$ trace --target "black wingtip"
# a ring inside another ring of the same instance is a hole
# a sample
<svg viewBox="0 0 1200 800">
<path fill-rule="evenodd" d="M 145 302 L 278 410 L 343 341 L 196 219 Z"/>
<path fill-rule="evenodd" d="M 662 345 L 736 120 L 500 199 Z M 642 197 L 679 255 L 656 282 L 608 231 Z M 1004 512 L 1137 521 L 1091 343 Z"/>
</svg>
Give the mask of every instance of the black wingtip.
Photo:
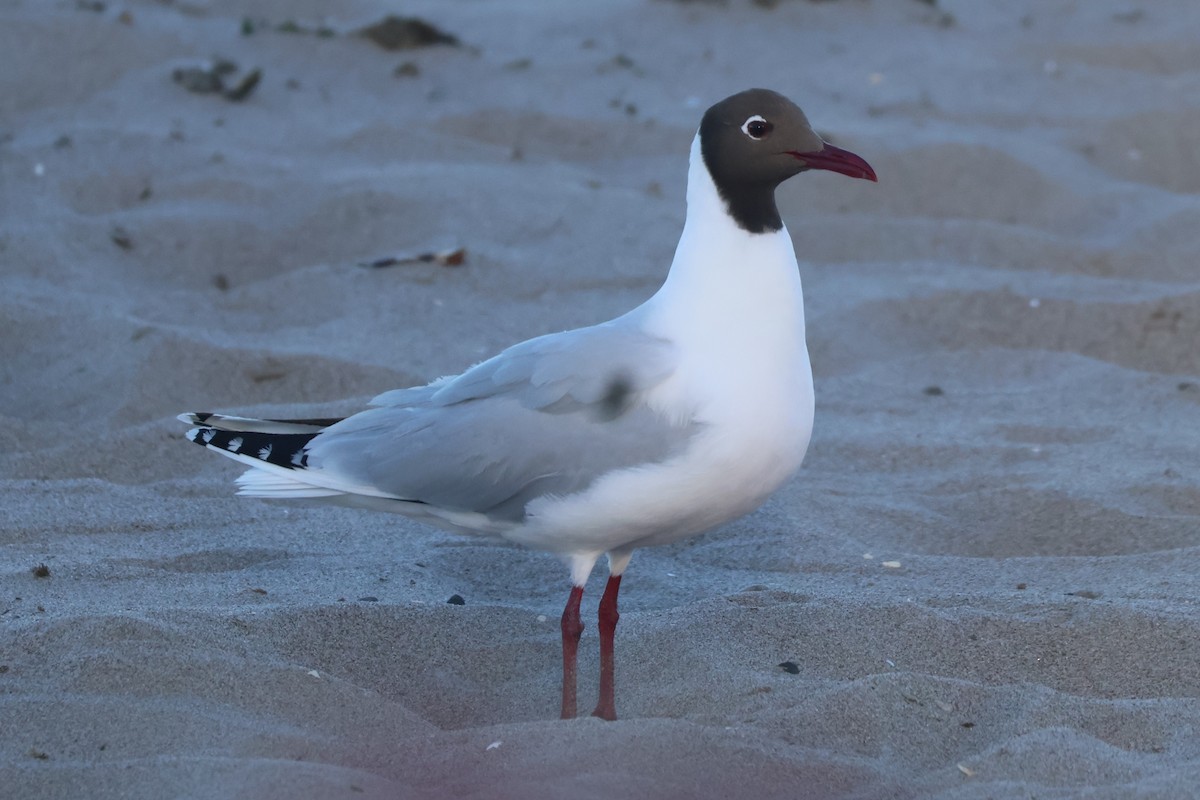
<svg viewBox="0 0 1200 800">
<path fill-rule="evenodd" d="M 184 435 L 185 438 L 194 443 L 205 446 L 215 433 L 215 429 L 200 427 L 189 429 Z"/>
<path fill-rule="evenodd" d="M 242 431 L 229 431 L 204 426 L 190 429 L 185 437 L 197 444 L 229 452 L 290 469 L 305 469 L 308 465 L 307 445 L 317 434 L 313 433 L 297 434 L 276 434 Z"/>
</svg>

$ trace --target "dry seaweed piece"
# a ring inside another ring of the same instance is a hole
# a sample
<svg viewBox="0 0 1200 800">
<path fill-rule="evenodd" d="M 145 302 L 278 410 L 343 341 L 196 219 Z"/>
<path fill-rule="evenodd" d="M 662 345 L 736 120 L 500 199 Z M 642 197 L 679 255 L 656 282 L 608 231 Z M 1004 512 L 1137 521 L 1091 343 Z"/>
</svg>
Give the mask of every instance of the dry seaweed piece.
<svg viewBox="0 0 1200 800">
<path fill-rule="evenodd" d="M 331 38 L 335 36 L 337 32 L 327 25 L 318 25 L 314 27 L 306 26 L 302 25 L 294 20 L 286 20 L 275 27 L 275 31 L 282 33 L 309 35 L 314 35 L 320 38 Z"/>
<path fill-rule="evenodd" d="M 198 66 L 177 68 L 172 73 L 173 80 L 191 92 L 201 94 L 218 93 L 230 101 L 239 102 L 248 97 L 257 86 L 262 77 L 261 69 L 255 68 L 246 73 L 230 87 L 226 87 L 226 80 L 237 74 L 239 69 L 237 64 L 227 59 L 217 58 L 210 63 Z"/>
<path fill-rule="evenodd" d="M 260 69 L 255 68 L 242 77 L 232 88 L 224 92 L 223 96 L 230 101 L 239 102 L 243 100 L 251 94 L 261 80 L 262 74 Z"/>
<path fill-rule="evenodd" d="M 212 66 L 182 67 L 175 69 L 172 73 L 173 80 L 188 91 L 202 94 L 219 92 L 225 89 L 221 75 L 216 72 Z"/>
<path fill-rule="evenodd" d="M 428 252 L 411 255 L 404 255 L 380 258 L 373 261 L 360 263 L 360 266 L 371 268 L 382 268 L 400 265 L 408 265 L 424 263 L 432 263 L 446 267 L 453 267 L 460 266 L 465 263 L 466 255 L 466 247 L 460 247 L 452 249 L 434 252 Z"/>
<path fill-rule="evenodd" d="M 386 50 L 405 50 L 438 45 L 459 46 L 459 39 L 418 18 L 389 15 L 379 21 L 357 31 L 358 35 L 369 39 Z"/>
</svg>

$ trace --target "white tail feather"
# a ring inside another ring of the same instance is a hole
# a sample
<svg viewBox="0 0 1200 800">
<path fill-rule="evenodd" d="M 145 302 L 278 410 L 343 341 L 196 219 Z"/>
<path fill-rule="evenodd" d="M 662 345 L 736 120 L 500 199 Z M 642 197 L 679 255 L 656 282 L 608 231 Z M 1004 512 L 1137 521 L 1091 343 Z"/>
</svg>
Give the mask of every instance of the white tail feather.
<svg viewBox="0 0 1200 800">
<path fill-rule="evenodd" d="M 285 482 L 295 491 L 304 490 L 313 493 L 301 495 L 295 494 L 286 496 L 299 497 L 333 497 L 341 495 L 355 495 L 392 500 L 400 499 L 371 486 L 349 482 L 338 475 L 322 469 L 291 469 L 257 459 L 248 454 L 232 452 L 223 448 L 207 445 L 207 449 L 237 461 L 252 468 L 237 479 L 238 485 L 243 487 L 238 495 L 284 497 L 282 493 L 274 492 L 270 495 L 250 494 L 246 489 L 252 484 L 256 490 L 260 485 L 270 487 L 273 480 L 276 486 Z M 269 477 L 257 478 L 258 473 Z"/>
<path fill-rule="evenodd" d="M 243 496 L 286 499 L 318 498 L 337 496 L 344 493 L 333 489 L 314 486 L 287 475 L 282 475 L 259 468 L 248 470 L 236 479 L 239 490 L 237 494 Z"/>
</svg>

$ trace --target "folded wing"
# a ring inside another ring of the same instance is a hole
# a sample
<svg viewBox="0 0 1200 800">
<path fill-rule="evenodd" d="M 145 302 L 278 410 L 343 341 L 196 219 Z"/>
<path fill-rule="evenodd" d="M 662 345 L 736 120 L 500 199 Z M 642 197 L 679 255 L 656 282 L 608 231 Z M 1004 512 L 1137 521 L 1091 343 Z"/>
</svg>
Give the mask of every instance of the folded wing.
<svg viewBox="0 0 1200 800">
<path fill-rule="evenodd" d="M 696 425 L 661 413 L 645 403 L 647 394 L 673 375 L 677 361 L 672 343 L 611 323 L 534 339 L 515 346 L 459 375 L 424 386 L 387 392 L 371 401 L 374 407 L 342 420 L 259 421 L 211 417 L 193 432 L 193 439 L 257 468 L 240 479 L 243 494 L 273 497 L 328 497 L 344 494 L 394 501 L 398 512 L 420 514 L 441 511 L 482 515 L 497 525 L 517 523 L 524 517 L 526 504 L 538 496 L 576 493 L 607 472 L 661 462 L 682 451 L 696 431 Z M 230 429 L 217 430 L 210 424 L 221 419 L 237 420 Z M 228 445 L 238 434 L 243 438 L 236 453 Z"/>
</svg>

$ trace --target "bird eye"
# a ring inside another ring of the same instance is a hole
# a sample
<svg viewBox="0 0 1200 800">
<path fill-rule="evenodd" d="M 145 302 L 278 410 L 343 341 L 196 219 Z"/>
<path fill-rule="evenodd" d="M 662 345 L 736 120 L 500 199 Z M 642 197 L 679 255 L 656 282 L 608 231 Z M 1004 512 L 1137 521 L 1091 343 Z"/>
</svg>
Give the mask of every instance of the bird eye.
<svg viewBox="0 0 1200 800">
<path fill-rule="evenodd" d="M 744 122 L 741 129 L 746 135 L 755 140 L 760 140 L 767 136 L 773 129 L 773 125 L 758 115 L 753 115 Z"/>
</svg>

